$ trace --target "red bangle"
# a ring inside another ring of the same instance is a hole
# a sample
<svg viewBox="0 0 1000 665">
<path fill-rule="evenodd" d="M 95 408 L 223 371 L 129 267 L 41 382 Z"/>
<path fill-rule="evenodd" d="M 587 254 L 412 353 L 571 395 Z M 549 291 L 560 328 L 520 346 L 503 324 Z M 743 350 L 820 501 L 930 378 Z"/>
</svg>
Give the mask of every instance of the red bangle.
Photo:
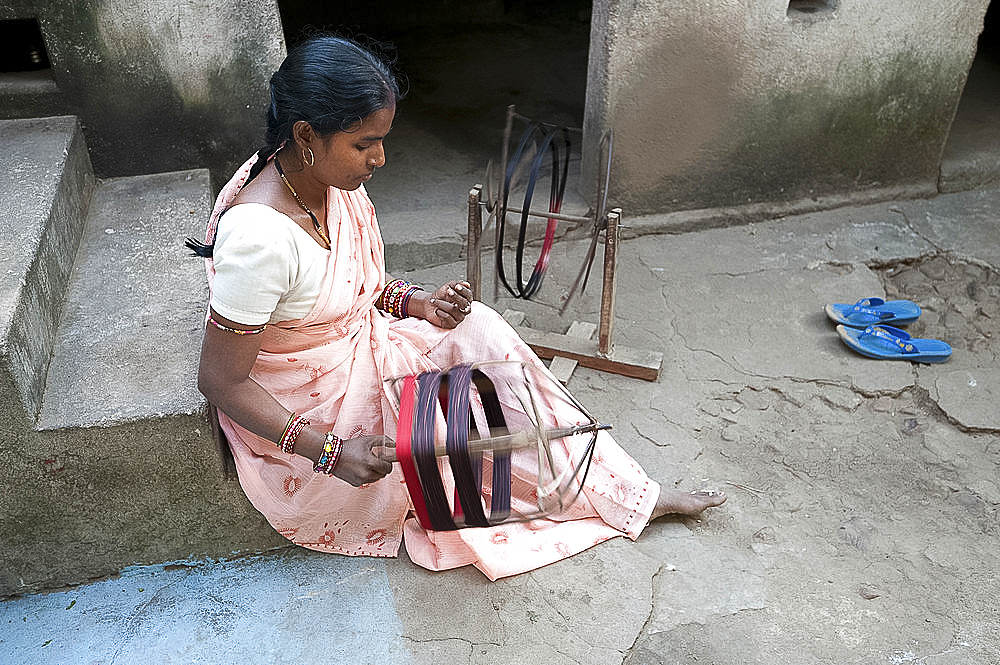
<svg viewBox="0 0 1000 665">
<path fill-rule="evenodd" d="M 293 413 L 288 422 L 278 445 L 282 451 L 289 454 L 293 454 L 295 443 L 299 434 L 304 427 L 310 424 L 308 420 Z"/>
</svg>

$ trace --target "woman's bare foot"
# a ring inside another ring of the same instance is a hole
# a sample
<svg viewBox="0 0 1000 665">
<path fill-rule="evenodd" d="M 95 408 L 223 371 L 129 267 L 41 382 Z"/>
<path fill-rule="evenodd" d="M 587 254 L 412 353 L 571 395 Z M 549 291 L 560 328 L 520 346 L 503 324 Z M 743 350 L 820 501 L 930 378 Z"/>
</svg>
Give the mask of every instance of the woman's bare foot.
<svg viewBox="0 0 1000 665">
<path fill-rule="evenodd" d="M 692 517 L 698 516 L 707 508 L 718 506 L 725 502 L 728 498 L 724 492 L 713 490 L 704 490 L 688 492 L 678 490 L 662 489 L 651 517 L 652 520 L 669 514 L 682 515 Z"/>
</svg>

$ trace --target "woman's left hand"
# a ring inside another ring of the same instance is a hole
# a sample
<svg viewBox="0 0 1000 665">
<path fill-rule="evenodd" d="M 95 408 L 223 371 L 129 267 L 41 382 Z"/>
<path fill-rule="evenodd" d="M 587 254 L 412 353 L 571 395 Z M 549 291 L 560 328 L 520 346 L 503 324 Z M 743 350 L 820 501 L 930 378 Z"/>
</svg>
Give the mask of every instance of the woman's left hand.
<svg viewBox="0 0 1000 665">
<path fill-rule="evenodd" d="M 451 329 L 457 326 L 471 311 L 471 304 L 473 300 L 473 295 L 470 284 L 465 281 L 450 281 L 430 294 L 424 291 L 418 291 L 412 296 L 408 305 L 408 311 L 410 315 L 420 317 L 440 327 Z"/>
</svg>

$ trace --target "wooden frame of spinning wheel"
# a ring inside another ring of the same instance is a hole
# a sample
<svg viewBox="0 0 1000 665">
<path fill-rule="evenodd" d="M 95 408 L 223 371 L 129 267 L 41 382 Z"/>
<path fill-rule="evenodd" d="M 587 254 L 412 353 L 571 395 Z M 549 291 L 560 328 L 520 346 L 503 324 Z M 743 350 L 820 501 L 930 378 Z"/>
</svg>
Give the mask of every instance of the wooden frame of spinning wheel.
<svg viewBox="0 0 1000 665">
<path fill-rule="evenodd" d="M 524 326 L 514 326 L 518 333 L 540 358 L 548 360 L 558 357 L 567 358 L 584 367 L 650 381 L 657 380 L 662 364 L 662 353 L 624 347 L 613 343 L 614 312 L 616 289 L 616 264 L 620 233 L 621 209 L 615 208 L 606 213 L 603 225 L 605 237 L 599 329 L 597 341 L 570 335 L 538 331 Z M 466 274 L 476 299 L 481 299 L 482 270 L 480 256 L 480 242 L 483 230 L 483 185 L 477 184 L 470 190 L 468 198 L 468 220 Z M 587 218 L 528 211 L 531 216 L 562 219 L 568 221 L 593 221 Z"/>
</svg>

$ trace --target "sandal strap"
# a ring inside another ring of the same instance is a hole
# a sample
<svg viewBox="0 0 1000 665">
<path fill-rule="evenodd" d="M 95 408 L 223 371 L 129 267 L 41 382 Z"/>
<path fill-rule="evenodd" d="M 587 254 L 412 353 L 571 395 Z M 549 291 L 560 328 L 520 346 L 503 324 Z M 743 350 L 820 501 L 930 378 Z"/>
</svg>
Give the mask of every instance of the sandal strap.
<svg viewBox="0 0 1000 665">
<path fill-rule="evenodd" d="M 879 298 L 865 298 L 858 301 L 853 307 L 851 312 L 865 314 L 872 316 L 879 320 L 895 318 L 895 313 L 876 310 L 867 306 L 879 306 L 883 305 L 885 301 Z"/>
<path fill-rule="evenodd" d="M 903 330 L 889 326 L 881 325 L 870 326 L 865 329 L 864 333 L 892 343 L 904 353 L 915 353 L 918 351 L 915 345 L 909 342 L 911 336 Z"/>
</svg>

